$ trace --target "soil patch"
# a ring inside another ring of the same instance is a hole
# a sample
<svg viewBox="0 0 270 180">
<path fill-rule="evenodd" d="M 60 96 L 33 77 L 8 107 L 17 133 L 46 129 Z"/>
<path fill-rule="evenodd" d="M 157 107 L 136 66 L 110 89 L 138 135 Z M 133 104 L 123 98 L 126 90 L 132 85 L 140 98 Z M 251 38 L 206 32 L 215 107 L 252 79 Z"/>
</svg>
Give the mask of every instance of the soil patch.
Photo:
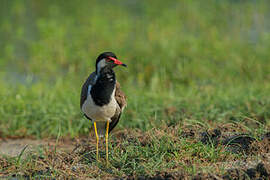
<svg viewBox="0 0 270 180">
<path fill-rule="evenodd" d="M 35 139 L 10 139 L 0 140 L 0 154 L 14 157 L 19 156 L 23 150 L 25 155 L 30 154 L 31 156 L 37 164 L 35 168 L 27 167 L 23 172 L 19 171 L 20 166 L 13 164 L 0 156 L 0 166 L 5 167 L 4 175 L 13 173 L 15 177 L 20 177 L 29 178 L 35 176 L 41 176 L 52 177 L 56 168 L 59 173 L 59 177 L 67 178 L 68 177 L 84 178 L 90 174 L 95 174 L 95 177 L 102 173 L 106 179 L 122 178 L 123 179 L 217 179 L 270 179 L 270 132 L 266 133 L 256 138 L 244 131 L 229 131 L 230 128 L 219 127 L 212 129 L 203 130 L 195 128 L 183 128 L 183 131 L 179 132 L 177 127 L 170 127 L 162 130 L 156 129 L 146 132 L 142 132 L 139 130 L 126 130 L 115 132 L 111 137 L 111 141 L 113 149 L 119 149 L 119 151 L 125 151 L 128 146 L 151 148 L 153 147 L 153 139 L 158 140 L 164 136 L 169 137 L 174 143 L 179 143 L 183 138 L 193 143 L 201 143 L 205 146 L 210 146 L 218 150 L 230 151 L 232 153 L 227 161 L 222 161 L 208 162 L 210 161 L 201 162 L 202 169 L 206 166 L 212 168 L 217 166 L 217 171 L 210 171 L 205 172 L 201 171 L 194 175 L 186 171 L 183 167 L 189 165 L 193 165 L 192 157 L 186 157 L 186 164 L 173 167 L 170 172 L 168 169 L 151 175 L 138 176 L 134 175 L 124 175 L 120 177 L 116 177 L 112 176 L 113 170 L 96 163 L 95 138 L 82 137 L 75 139 L 62 139 L 58 141 L 54 139 L 37 140 Z M 100 158 L 105 161 L 105 154 L 104 147 L 100 148 Z M 38 148 L 43 148 L 43 154 L 41 157 L 37 152 Z M 117 169 L 122 166 L 115 161 L 113 168 Z M 177 148 L 164 153 L 178 152 Z M 139 164 L 142 160 L 134 156 L 129 158 L 138 159 Z M 234 154 L 242 158 L 232 159 Z M 193 153 L 193 156 L 199 156 L 200 154 Z M 174 157 L 172 153 L 168 156 Z M 222 166 L 223 171 L 219 170 Z M 102 141 L 100 144 L 104 144 Z"/>
<path fill-rule="evenodd" d="M 13 139 L 4 139 L 0 140 L 0 155 L 8 156 L 13 157 L 19 156 L 22 151 L 24 155 L 25 155 L 31 152 L 37 151 L 38 148 L 49 147 L 57 147 L 57 150 L 62 151 L 72 151 L 75 147 L 76 141 L 74 141 L 66 139 L 62 139 L 58 141 L 54 139 L 26 139 L 15 139 L 11 138 Z"/>
</svg>

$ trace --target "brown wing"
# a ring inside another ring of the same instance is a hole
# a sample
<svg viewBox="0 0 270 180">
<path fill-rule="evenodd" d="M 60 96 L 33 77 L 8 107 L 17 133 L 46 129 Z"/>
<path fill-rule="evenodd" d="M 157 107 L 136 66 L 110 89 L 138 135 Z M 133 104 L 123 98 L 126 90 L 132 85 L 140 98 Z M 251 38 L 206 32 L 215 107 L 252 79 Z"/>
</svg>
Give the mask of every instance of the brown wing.
<svg viewBox="0 0 270 180">
<path fill-rule="evenodd" d="M 81 91 L 80 107 L 81 109 L 82 107 L 82 106 L 84 102 L 87 98 L 88 89 L 89 85 L 93 85 L 95 81 L 96 73 L 97 72 L 92 72 L 94 73 L 91 73 L 83 85 Z"/>
<path fill-rule="evenodd" d="M 125 94 L 121 91 L 120 86 L 120 85 L 117 81 L 116 84 L 115 98 L 117 102 L 118 106 L 116 110 L 115 114 L 111 119 L 111 121 L 109 127 L 109 132 L 111 132 L 117 124 L 118 123 L 121 116 L 121 114 L 123 110 L 126 106 L 127 105 L 126 98 Z"/>
<path fill-rule="evenodd" d="M 120 86 L 120 85 L 117 81 L 116 84 L 115 98 L 122 112 L 123 110 L 126 106 L 127 105 L 125 93 L 124 95 L 123 91 L 121 91 Z"/>
</svg>

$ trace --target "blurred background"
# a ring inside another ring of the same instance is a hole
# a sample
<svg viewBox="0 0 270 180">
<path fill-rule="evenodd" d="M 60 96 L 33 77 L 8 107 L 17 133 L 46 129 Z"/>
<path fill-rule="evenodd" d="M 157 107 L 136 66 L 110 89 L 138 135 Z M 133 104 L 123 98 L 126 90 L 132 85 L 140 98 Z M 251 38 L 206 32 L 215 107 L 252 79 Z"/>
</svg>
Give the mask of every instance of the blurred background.
<svg viewBox="0 0 270 180">
<path fill-rule="evenodd" d="M 269 125 L 270 91 L 270 5 L 269 1 L 244 0 L 166 1 L 160 0 L 150 1 L 128 0 L 113 0 L 69 1 L 1 0 L 0 5 L 0 134 L 4 136 L 29 136 L 42 137 L 63 135 L 74 136 L 88 133 L 90 124 L 82 115 L 79 106 L 81 86 L 90 73 L 95 70 L 95 58 L 103 51 L 114 51 L 120 60 L 127 64 L 128 68 L 115 68 L 118 80 L 128 97 L 128 106 L 123 116 L 118 128 L 139 128 L 144 130 L 165 125 L 170 127 L 180 123 L 195 122 L 203 124 L 211 122 L 229 122 L 244 121 L 248 118 Z"/>
</svg>

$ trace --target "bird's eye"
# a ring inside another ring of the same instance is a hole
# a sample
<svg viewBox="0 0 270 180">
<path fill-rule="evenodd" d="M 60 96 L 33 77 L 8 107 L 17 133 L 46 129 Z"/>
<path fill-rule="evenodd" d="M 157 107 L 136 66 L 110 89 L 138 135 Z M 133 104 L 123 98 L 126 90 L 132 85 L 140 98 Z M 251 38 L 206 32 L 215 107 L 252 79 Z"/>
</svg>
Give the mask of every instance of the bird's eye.
<svg viewBox="0 0 270 180">
<path fill-rule="evenodd" d="M 111 60 L 107 58 L 106 57 L 106 62 L 110 62 Z"/>
</svg>

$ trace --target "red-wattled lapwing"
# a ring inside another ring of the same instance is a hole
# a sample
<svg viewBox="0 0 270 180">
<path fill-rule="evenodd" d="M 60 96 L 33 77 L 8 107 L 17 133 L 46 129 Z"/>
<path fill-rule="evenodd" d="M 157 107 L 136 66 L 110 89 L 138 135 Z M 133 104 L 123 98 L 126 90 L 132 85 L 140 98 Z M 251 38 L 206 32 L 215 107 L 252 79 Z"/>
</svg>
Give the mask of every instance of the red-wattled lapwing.
<svg viewBox="0 0 270 180">
<path fill-rule="evenodd" d="M 105 133 L 106 147 L 106 160 L 108 164 L 108 135 L 117 124 L 120 118 L 121 114 L 123 110 L 126 105 L 126 98 L 124 94 L 120 89 L 120 84 L 116 80 L 115 74 L 113 68 L 119 65 L 126 67 L 126 65 L 119 61 L 114 53 L 110 52 L 104 52 L 97 57 L 96 62 L 96 71 L 90 74 L 90 75 L 85 82 L 82 87 L 81 94 L 80 107 L 86 118 L 90 119 L 94 124 L 94 128 L 97 142 L 96 143 L 96 155 L 98 161 L 98 149 L 99 137 L 103 137 Z"/>
</svg>

